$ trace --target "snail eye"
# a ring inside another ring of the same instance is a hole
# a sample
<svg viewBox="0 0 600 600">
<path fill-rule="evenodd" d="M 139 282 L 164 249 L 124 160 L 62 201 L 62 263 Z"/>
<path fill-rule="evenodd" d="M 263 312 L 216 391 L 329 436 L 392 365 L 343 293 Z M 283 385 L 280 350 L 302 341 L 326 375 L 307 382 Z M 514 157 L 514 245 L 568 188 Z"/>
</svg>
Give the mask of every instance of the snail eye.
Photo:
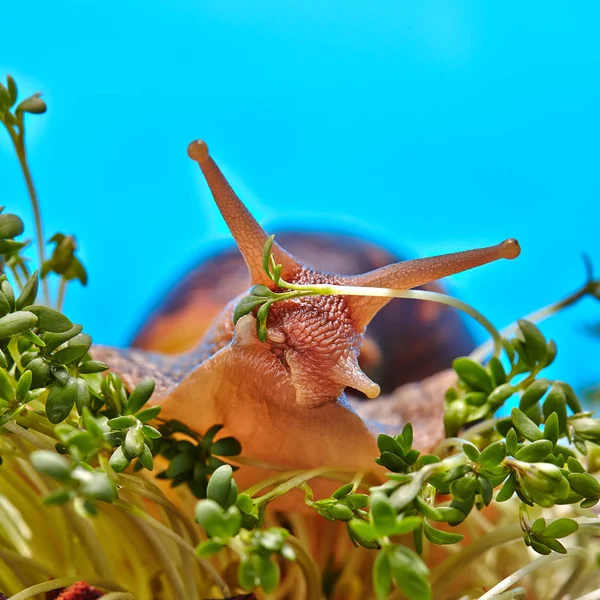
<svg viewBox="0 0 600 600">
<path fill-rule="evenodd" d="M 285 337 L 284 333 L 280 331 L 275 329 L 269 328 L 267 331 L 267 339 L 272 342 L 275 343 L 284 343 L 286 338 Z"/>
</svg>

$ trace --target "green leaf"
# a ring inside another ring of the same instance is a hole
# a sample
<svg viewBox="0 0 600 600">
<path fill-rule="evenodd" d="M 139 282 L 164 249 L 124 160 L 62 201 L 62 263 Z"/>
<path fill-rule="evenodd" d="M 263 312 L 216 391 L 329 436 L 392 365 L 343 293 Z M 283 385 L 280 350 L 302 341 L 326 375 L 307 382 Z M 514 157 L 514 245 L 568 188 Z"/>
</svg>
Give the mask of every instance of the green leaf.
<svg viewBox="0 0 600 600">
<path fill-rule="evenodd" d="M 154 461 L 153 456 L 151 451 L 148 445 L 144 443 L 144 447 L 142 453 L 138 456 L 139 460 L 143 467 L 149 471 L 153 471 Z"/>
<path fill-rule="evenodd" d="M 155 387 L 155 383 L 153 379 L 148 378 L 143 380 L 135 387 L 128 400 L 126 414 L 134 414 L 141 410 L 144 405 L 148 402 L 154 391 Z"/>
<path fill-rule="evenodd" d="M 259 308 L 256 315 L 257 323 L 257 334 L 258 338 L 262 343 L 266 342 L 267 334 L 267 328 L 266 324 L 270 307 L 273 301 L 268 301 L 263 304 Z"/>
<path fill-rule="evenodd" d="M 78 414 L 82 416 L 84 409 L 89 407 L 91 395 L 87 382 L 80 378 L 77 378 L 76 382 L 77 384 L 76 407 Z"/>
<path fill-rule="evenodd" d="M 33 376 L 32 379 L 32 389 L 37 389 L 45 386 L 50 374 L 51 368 L 44 358 L 39 357 L 30 361 L 27 365 L 26 370 L 31 371 Z"/>
<path fill-rule="evenodd" d="M 551 365 L 554 361 L 556 357 L 557 353 L 557 348 L 556 344 L 553 340 L 549 340 L 547 344 L 547 356 L 545 362 L 544 360 L 544 365 L 547 366 Z"/>
<path fill-rule="evenodd" d="M 166 472 L 167 478 L 174 478 L 182 475 L 185 473 L 191 472 L 195 463 L 195 457 L 189 453 L 183 453 L 177 455 L 171 460 Z"/>
<path fill-rule="evenodd" d="M 409 422 L 404 425 L 401 435 L 404 442 L 404 450 L 407 450 L 412 447 L 413 441 L 413 429 L 412 424 Z"/>
<path fill-rule="evenodd" d="M 480 458 L 480 453 L 476 446 L 468 442 L 463 444 L 462 449 L 465 455 L 472 461 L 478 463 Z"/>
<path fill-rule="evenodd" d="M 234 308 L 233 319 L 234 324 L 238 324 L 237 323 L 241 317 L 251 313 L 255 309 L 259 307 L 264 304 L 268 300 L 264 297 L 260 296 L 249 295 L 242 298 Z"/>
<path fill-rule="evenodd" d="M 544 424 L 544 437 L 552 443 L 554 449 L 559 438 L 559 422 L 558 415 L 554 412 L 549 415 Z"/>
<path fill-rule="evenodd" d="M 367 542 L 373 542 L 377 539 L 379 535 L 377 531 L 372 525 L 365 521 L 361 520 L 355 518 L 348 522 L 348 526 L 354 535 L 362 541 Z"/>
<path fill-rule="evenodd" d="M 460 534 L 455 534 L 438 530 L 434 528 L 425 521 L 423 524 L 425 537 L 433 544 L 442 545 L 454 544 L 463 540 L 464 536 Z"/>
<path fill-rule="evenodd" d="M 581 463 L 573 457 L 567 457 L 567 465 L 569 470 L 573 473 L 585 473 L 585 469 Z"/>
<path fill-rule="evenodd" d="M 30 389 L 32 381 L 32 371 L 25 371 L 20 377 L 16 387 L 16 398 L 20 403 L 24 401 Z M 2 395 L 0 391 L 0 396 Z M 1 375 L 0 378 L 1 381 Z"/>
<path fill-rule="evenodd" d="M 12 402 L 15 397 L 15 391 L 13 387 L 13 384 L 7 373 L 4 369 L 0 369 L 0 398 L 8 402 Z"/>
<path fill-rule="evenodd" d="M 339 503 L 334 505 L 329 508 L 328 512 L 331 518 L 335 520 L 345 521 L 349 521 L 353 517 L 353 513 L 351 509 L 347 506 L 343 504 Z"/>
<path fill-rule="evenodd" d="M 566 394 L 561 386 L 553 385 L 543 404 L 543 414 L 546 419 L 553 413 L 557 413 L 560 434 L 563 435 L 566 433 L 567 423 Z"/>
<path fill-rule="evenodd" d="M 408 469 L 408 464 L 401 458 L 395 454 L 386 451 L 381 454 L 381 456 L 375 459 L 375 462 L 380 465 L 395 473 L 405 473 Z"/>
<path fill-rule="evenodd" d="M 537 362 L 543 361 L 547 356 L 547 342 L 545 337 L 538 327 L 532 323 L 523 319 L 519 319 L 517 322 L 529 355 L 534 360 Z"/>
<path fill-rule="evenodd" d="M 488 394 L 481 392 L 470 392 L 464 395 L 464 400 L 468 405 L 480 407 L 487 403 Z"/>
<path fill-rule="evenodd" d="M 212 540 L 205 540 L 197 546 L 195 551 L 196 555 L 204 558 L 209 557 L 215 554 L 227 546 L 224 545 Z"/>
<path fill-rule="evenodd" d="M 142 427 L 142 431 L 144 435 L 150 439 L 158 439 L 162 437 L 161 433 L 156 429 L 155 428 L 148 425 L 143 425 Z"/>
<path fill-rule="evenodd" d="M 578 523 L 572 519 L 566 518 L 559 518 L 552 522 L 545 528 L 544 535 L 545 536 L 553 538 L 564 538 L 576 532 L 579 527 Z"/>
<path fill-rule="evenodd" d="M 498 358 L 494 356 L 489 360 L 488 367 L 492 375 L 496 387 L 501 385 L 507 382 L 506 373 L 502 364 Z"/>
<path fill-rule="evenodd" d="M 42 338 L 46 345 L 46 352 L 53 352 L 57 348 L 72 338 L 78 335 L 82 330 L 82 325 L 76 324 L 71 327 L 68 331 L 60 333 L 54 333 L 46 332 L 42 334 Z"/>
<path fill-rule="evenodd" d="M 137 419 L 132 416 L 121 416 L 107 421 L 107 425 L 113 429 L 125 429 L 131 427 L 137 423 Z"/>
<path fill-rule="evenodd" d="M 7 86 L 9 97 L 9 107 L 13 106 L 17 99 L 17 93 L 18 95 L 16 83 L 13 77 L 7 74 Z"/>
<path fill-rule="evenodd" d="M 516 430 L 525 438 L 531 441 L 539 440 L 543 438 L 543 434 L 535 423 L 525 415 L 525 413 L 515 407 L 511 412 L 511 419 Z"/>
<path fill-rule="evenodd" d="M 5 298 L 8 304 L 9 313 L 10 312 L 14 311 L 15 307 L 15 297 L 13 289 L 8 280 L 4 279 L 0 285 L 0 289 L 4 298 Z"/>
<path fill-rule="evenodd" d="M 522 461 L 532 463 L 545 461 L 544 460 L 549 456 L 552 451 L 554 446 L 552 442 L 548 440 L 542 439 L 523 446 L 516 454 L 515 458 Z"/>
<path fill-rule="evenodd" d="M 236 483 L 233 478 L 233 471 L 231 465 L 223 465 L 214 471 L 209 480 L 207 490 L 207 498 L 213 500 L 224 509 L 228 509 L 231 506 L 235 506 L 238 494 L 238 489 Z"/>
<path fill-rule="evenodd" d="M 342 499 L 352 492 L 354 485 L 351 483 L 342 486 L 336 490 L 331 494 L 331 497 L 337 499 Z"/>
<path fill-rule="evenodd" d="M 74 477 L 79 479 L 78 475 L 81 473 L 81 479 L 82 483 L 80 489 L 81 493 L 98 500 L 111 503 L 117 498 L 117 492 L 115 486 L 104 473 L 100 473 L 77 467 L 73 473 Z"/>
<path fill-rule="evenodd" d="M 0 240 L 0 254 L 7 254 L 19 250 L 25 246 L 25 243 L 12 240 Z"/>
<path fill-rule="evenodd" d="M 469 473 L 462 478 L 455 480 L 450 486 L 450 491 L 452 495 L 460 500 L 466 501 L 473 497 L 475 493 L 477 485 L 476 477 L 474 473 Z"/>
<path fill-rule="evenodd" d="M 141 422 L 146 423 L 156 418 L 160 413 L 162 409 L 161 406 L 152 406 L 154 407 L 147 408 L 141 411 L 136 414 L 136 418 Z"/>
<path fill-rule="evenodd" d="M 578 398 L 572 387 L 568 384 L 562 381 L 558 381 L 553 384 L 562 389 L 565 395 L 566 400 L 567 404 L 571 410 L 575 413 L 582 412 L 582 408 Z"/>
<path fill-rule="evenodd" d="M 46 345 L 44 341 L 31 330 L 27 330 L 21 334 L 21 338 L 30 342 L 33 344 L 38 346 L 44 349 Z"/>
<path fill-rule="evenodd" d="M 388 555 L 388 560 L 393 580 L 396 584 L 409 600 L 431 600 L 432 596 L 431 588 L 428 579 L 428 571 L 426 566 L 416 554 L 409 549 L 402 546 L 396 545 L 391 548 Z"/>
<path fill-rule="evenodd" d="M 52 356 L 52 360 L 59 364 L 68 364 L 73 362 L 77 362 L 86 355 L 92 343 L 92 339 L 89 335 L 81 333 L 70 339 L 67 347 L 57 351 Z"/>
<path fill-rule="evenodd" d="M 461 522 L 465 518 L 465 514 L 460 510 L 456 508 L 452 507 L 446 507 L 440 506 L 435 508 L 436 514 L 431 517 L 427 517 L 432 520 L 440 522 L 455 523 Z"/>
<path fill-rule="evenodd" d="M 567 477 L 573 491 L 585 498 L 596 498 L 600 497 L 600 483 L 592 476 L 586 473 L 570 473 Z"/>
<path fill-rule="evenodd" d="M 17 311 L 0 318 L 0 339 L 8 338 L 20 334 L 33 327 L 38 323 L 38 317 L 30 311 Z"/>
<path fill-rule="evenodd" d="M 253 509 L 254 505 L 252 498 L 247 494 L 239 494 L 237 498 L 236 504 L 242 513 L 247 514 L 247 515 L 251 514 Z"/>
<path fill-rule="evenodd" d="M 526 411 L 533 406 L 538 403 L 547 391 L 551 384 L 545 379 L 538 379 L 531 384 L 526 390 L 521 397 L 519 407 L 522 411 Z"/>
<path fill-rule="evenodd" d="M 144 448 L 144 439 L 141 426 L 136 425 L 128 429 L 123 446 L 122 445 L 124 453 L 127 458 L 132 459 L 140 456 Z"/>
<path fill-rule="evenodd" d="M 205 530 L 209 537 L 217 537 L 227 535 L 226 525 L 224 512 L 218 504 L 212 500 L 211 499 L 201 500 L 196 504 L 195 511 L 195 519 Z"/>
<path fill-rule="evenodd" d="M 533 523 L 531 527 L 531 531 L 534 533 L 542 533 L 546 526 L 546 522 L 544 518 L 537 518 Z"/>
<path fill-rule="evenodd" d="M 377 441 L 378 448 L 380 453 L 389 452 L 398 456 L 403 457 L 405 456 L 404 450 L 398 441 L 391 436 L 387 434 L 379 434 Z"/>
<path fill-rule="evenodd" d="M 505 401 L 513 395 L 518 389 L 508 383 L 501 385 L 494 390 L 488 397 L 487 402 L 493 409 L 497 408 L 503 405 Z"/>
<path fill-rule="evenodd" d="M 121 446 L 118 446 L 111 456 L 109 460 L 109 464 L 115 472 L 119 473 L 125 470 L 129 465 L 131 461 L 125 455 Z"/>
<path fill-rule="evenodd" d="M 496 497 L 496 502 L 504 502 L 510 499 L 513 495 L 515 491 L 515 483 L 516 479 L 514 474 L 512 472 L 511 474 L 504 483 L 502 487 L 498 493 Z"/>
<path fill-rule="evenodd" d="M 17 215 L 11 214 L 0 214 L 0 239 L 10 239 L 18 236 L 22 234 L 24 230 L 24 225 L 22 220 Z"/>
<path fill-rule="evenodd" d="M 100 361 L 94 360 L 89 360 L 82 363 L 79 367 L 79 374 L 92 374 L 99 373 L 105 371 L 109 369 L 108 365 Z"/>
<path fill-rule="evenodd" d="M 552 551 L 544 545 L 534 540 L 531 540 L 531 546 L 533 550 L 534 550 L 538 553 L 544 555 L 549 555 Z"/>
<path fill-rule="evenodd" d="M 482 476 L 478 476 L 477 479 L 479 486 L 480 493 L 485 506 L 489 506 L 493 498 L 493 487 L 490 481 L 487 477 Z"/>
<path fill-rule="evenodd" d="M 70 501 L 73 495 L 68 491 L 64 489 L 57 489 L 44 496 L 43 501 L 44 504 L 50 506 L 55 506 L 64 504 Z"/>
<path fill-rule="evenodd" d="M 47 417 L 50 422 L 54 424 L 60 423 L 68 417 L 75 403 L 78 391 L 77 383 L 75 378 L 69 377 L 65 385 L 61 385 L 58 383 L 54 383 L 49 386 L 49 393 L 47 399 L 45 408 Z"/>
<path fill-rule="evenodd" d="M 452 364 L 453 368 L 462 380 L 470 386 L 473 390 L 490 393 L 494 386 L 489 374 L 483 366 L 469 358 L 461 357 L 454 360 Z"/>
<path fill-rule="evenodd" d="M 370 510 L 374 528 L 375 528 L 379 535 L 383 536 L 392 534 L 396 523 L 396 512 L 389 502 L 389 500 L 383 493 L 373 493 L 371 497 L 371 503 Z"/>
<path fill-rule="evenodd" d="M 383 600 L 387 599 L 390 592 L 392 579 L 388 561 L 387 553 L 383 552 L 378 552 L 373 565 L 373 573 L 372 577 L 373 581 L 373 587 L 378 600 Z"/>
<path fill-rule="evenodd" d="M 6 112 L 10 105 L 10 93 L 2 83 L 0 83 L 0 113 Z"/>
<path fill-rule="evenodd" d="M 506 446 L 504 442 L 498 441 L 490 445 L 481 452 L 479 463 L 485 467 L 490 468 L 498 466 L 503 461 L 506 456 Z"/>
<path fill-rule="evenodd" d="M 38 271 L 35 271 L 31 277 L 29 278 L 15 303 L 16 310 L 21 310 L 25 307 L 34 303 L 37 296 L 39 282 Z"/>
<path fill-rule="evenodd" d="M 219 456 L 235 456 L 240 454 L 242 449 L 239 441 L 234 437 L 227 437 L 221 438 L 213 443 L 210 448 L 211 454 Z"/>
<path fill-rule="evenodd" d="M 70 330 L 73 326 L 70 320 L 64 315 L 57 311 L 42 305 L 31 305 L 27 307 L 27 311 L 37 316 L 38 320 L 37 325 L 41 330 L 53 333 L 64 333 Z"/>
<path fill-rule="evenodd" d="M 507 451 L 509 455 L 514 456 L 518 450 L 518 446 L 517 437 L 515 429 L 511 427 L 506 435 L 506 441 L 505 439 L 506 447 Z"/>
<path fill-rule="evenodd" d="M 51 477 L 56 480 L 64 483 L 71 479 L 71 470 L 68 462 L 63 458 L 54 452 L 43 450 L 36 450 L 31 453 L 29 457 L 31 463 L 37 470 L 43 474 Z"/>
<path fill-rule="evenodd" d="M 15 112 L 16 114 L 21 113 L 42 114 L 46 112 L 47 108 L 45 103 L 37 94 L 24 100 L 16 107 Z"/>
</svg>

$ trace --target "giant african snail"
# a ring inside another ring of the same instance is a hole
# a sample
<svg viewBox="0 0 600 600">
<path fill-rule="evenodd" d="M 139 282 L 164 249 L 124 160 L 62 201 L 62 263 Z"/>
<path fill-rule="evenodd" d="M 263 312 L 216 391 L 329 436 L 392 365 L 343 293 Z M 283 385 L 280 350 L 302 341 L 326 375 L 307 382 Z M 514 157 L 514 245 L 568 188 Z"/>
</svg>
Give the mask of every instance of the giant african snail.
<svg viewBox="0 0 600 600">
<path fill-rule="evenodd" d="M 264 344 L 257 339 L 255 317 L 250 313 L 233 325 L 232 314 L 239 297 L 232 300 L 212 324 L 198 347 L 177 357 L 135 350 L 121 351 L 101 347 L 95 352 L 131 385 L 149 375 L 158 381 L 154 400 L 163 406 L 162 417 L 179 419 L 201 433 L 216 423 L 224 424 L 223 434 L 238 437 L 247 458 L 288 468 L 312 468 L 323 465 L 372 471 L 377 451 L 374 434 L 378 424 L 367 423 L 360 417 L 390 414 L 397 430 L 410 418 L 415 426 L 415 446 L 425 450 L 437 442 L 442 434 L 441 397 L 450 376 L 446 372 L 421 386 L 409 402 L 401 402 L 416 391 L 414 387 L 360 406 L 355 413 L 343 397 L 346 386 L 363 392 L 372 399 L 379 395 L 380 387 L 360 369 L 358 358 L 367 325 L 390 299 L 352 296 L 313 296 L 282 301 L 272 305 L 268 319 L 268 337 Z M 361 275 L 347 276 L 330 274 L 307 267 L 276 243 L 271 248 L 276 262 L 283 266 L 282 278 L 291 283 L 329 283 L 371 287 L 412 288 L 502 258 L 515 258 L 519 253 L 518 242 L 509 239 L 496 246 L 392 264 Z M 197 140 L 188 147 L 189 156 L 199 164 L 217 205 L 247 265 L 252 283 L 275 287 L 263 270 L 262 252 L 268 236 L 233 191 L 210 155 L 206 144 Z M 237 478 L 243 485 L 264 474 L 244 466 Z"/>
</svg>

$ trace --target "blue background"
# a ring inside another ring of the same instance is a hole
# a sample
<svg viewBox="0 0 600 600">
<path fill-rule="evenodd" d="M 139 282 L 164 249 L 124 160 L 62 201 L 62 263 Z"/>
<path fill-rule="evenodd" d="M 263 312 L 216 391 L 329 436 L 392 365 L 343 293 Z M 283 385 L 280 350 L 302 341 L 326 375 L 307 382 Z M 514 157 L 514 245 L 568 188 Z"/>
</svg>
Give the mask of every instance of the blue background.
<svg viewBox="0 0 600 600">
<path fill-rule="evenodd" d="M 76 233 L 91 276 L 86 290 L 74 285 L 68 293 L 66 311 L 101 343 L 126 344 L 153 303 L 194 260 L 228 235 L 194 164 L 186 157 L 187 142 L 201 136 L 252 212 L 264 223 L 358 232 L 415 255 L 430 255 L 495 243 L 507 237 L 518 237 L 524 252 L 517 262 L 504 261 L 451 278 L 451 289 L 501 326 L 576 289 L 584 280 L 581 252 L 588 252 L 600 270 L 600 245 L 598 241 L 600 62 L 598 2 L 493 2 L 305 1 L 148 0 L 144 2 L 31 1 L 3 6 L 0 73 L 12 73 L 25 95 L 41 90 L 50 108 L 46 116 L 29 118 L 29 155 L 42 204 L 47 238 L 57 230 Z M 598 304 L 589 299 L 543 326 L 559 342 L 559 357 L 552 373 L 584 387 L 597 381 L 600 344 L 586 329 L 599 318 Z M 31 219 L 23 182 L 6 135 L 0 135 L 0 172 L 3 204 Z"/>
</svg>

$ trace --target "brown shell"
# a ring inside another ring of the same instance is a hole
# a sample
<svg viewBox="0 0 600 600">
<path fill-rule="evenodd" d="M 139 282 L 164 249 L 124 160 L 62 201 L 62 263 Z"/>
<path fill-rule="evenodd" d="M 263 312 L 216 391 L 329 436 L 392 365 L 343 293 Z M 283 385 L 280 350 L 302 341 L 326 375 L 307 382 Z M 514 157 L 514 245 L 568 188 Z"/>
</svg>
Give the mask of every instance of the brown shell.
<svg viewBox="0 0 600 600">
<path fill-rule="evenodd" d="M 474 343 L 459 314 L 451 308 L 433 303 L 410 300 L 394 300 L 381 310 L 369 325 L 360 358 L 361 366 L 367 375 L 380 385 L 384 394 L 390 393 L 403 384 L 422 380 L 449 367 L 455 357 L 467 354 L 473 349 Z M 196 347 L 205 332 L 228 302 L 249 288 L 248 270 L 238 250 L 231 247 L 206 260 L 193 269 L 178 282 L 141 327 L 132 344 L 136 348 L 174 354 L 178 354 Z M 342 275 L 362 274 L 402 259 L 376 244 L 340 234 L 297 233 L 278 233 L 276 240 L 299 260 L 317 269 Z M 439 284 L 428 284 L 421 289 L 441 291 Z"/>
</svg>

